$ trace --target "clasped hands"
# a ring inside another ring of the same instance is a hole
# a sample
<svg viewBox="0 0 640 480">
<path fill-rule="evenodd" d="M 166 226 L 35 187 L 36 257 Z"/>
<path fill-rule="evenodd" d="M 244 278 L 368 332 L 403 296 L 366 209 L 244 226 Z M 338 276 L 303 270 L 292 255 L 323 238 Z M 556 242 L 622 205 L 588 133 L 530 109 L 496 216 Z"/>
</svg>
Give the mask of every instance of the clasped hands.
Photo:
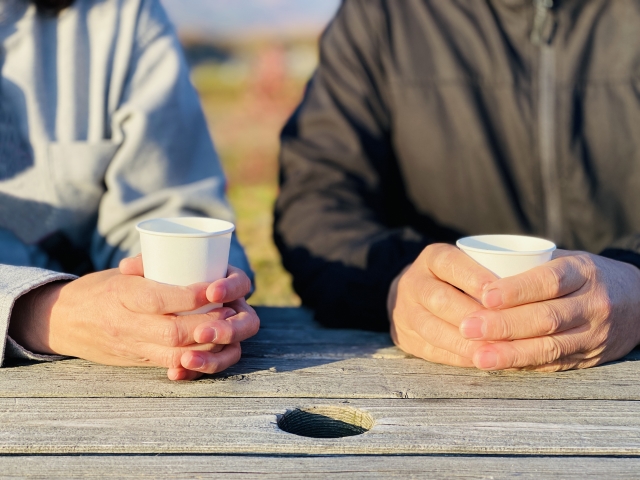
<svg viewBox="0 0 640 480">
<path fill-rule="evenodd" d="M 513 277 L 500 279 L 455 247 L 447 244 L 433 244 L 426 248 L 414 263 L 405 269 L 392 283 L 388 298 L 388 308 L 393 342 L 408 353 L 433 362 L 488 370 L 519 369 L 554 371 L 589 367 L 620 358 L 630 352 L 640 341 L 640 269 L 628 264 L 583 252 L 557 250 L 550 262 Z"/>
<path fill-rule="evenodd" d="M 170 380 L 193 380 L 205 373 L 217 373 L 236 363 L 241 357 L 240 342 L 256 334 L 260 323 L 254 310 L 244 301 L 251 288 L 251 282 L 242 270 L 229 266 L 227 277 L 210 284 L 204 283 L 183 287 L 160 284 L 144 278 L 142 258 L 138 256 L 122 260 L 119 268 L 90 274 L 70 282 L 55 282 L 36 289 L 20 298 L 13 309 L 9 334 L 20 344 L 34 352 L 78 357 L 104 364 L 124 366 L 157 366 L 166 368 Z M 178 316 L 172 313 L 194 310 L 209 303 L 224 303 L 223 307 L 208 313 Z"/>
</svg>

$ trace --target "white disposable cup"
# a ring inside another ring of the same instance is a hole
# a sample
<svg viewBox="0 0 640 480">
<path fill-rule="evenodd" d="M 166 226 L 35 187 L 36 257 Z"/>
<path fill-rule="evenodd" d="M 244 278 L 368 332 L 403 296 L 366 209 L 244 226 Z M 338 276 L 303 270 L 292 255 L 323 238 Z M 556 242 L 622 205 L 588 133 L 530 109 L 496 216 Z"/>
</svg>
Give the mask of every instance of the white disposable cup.
<svg viewBox="0 0 640 480">
<path fill-rule="evenodd" d="M 198 217 L 183 217 L 179 218 L 158 218 L 140 222 L 136 227 L 140 234 L 144 273 L 145 278 L 166 284 L 184 286 L 202 282 L 210 283 L 225 277 L 227 273 L 231 237 L 235 227 L 232 223 L 222 220 Z M 222 305 L 210 303 L 196 310 L 176 313 L 180 315 L 188 314 L 205 313 Z"/>
<path fill-rule="evenodd" d="M 541 238 L 513 235 L 480 235 L 462 238 L 456 242 L 458 247 L 478 263 L 486 268 L 501 278 L 516 275 L 543 264 L 550 260 L 556 245 L 552 242 Z"/>
</svg>

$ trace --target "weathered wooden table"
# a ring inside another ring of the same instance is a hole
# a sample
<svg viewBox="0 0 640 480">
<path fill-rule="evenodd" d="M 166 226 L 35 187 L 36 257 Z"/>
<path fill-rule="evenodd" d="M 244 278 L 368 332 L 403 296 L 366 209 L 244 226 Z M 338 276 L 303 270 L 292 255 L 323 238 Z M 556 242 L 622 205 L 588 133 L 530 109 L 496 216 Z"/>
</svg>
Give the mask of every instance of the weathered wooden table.
<svg viewBox="0 0 640 480">
<path fill-rule="evenodd" d="M 508 476 L 582 478 L 586 475 L 640 478 L 640 354 L 636 352 L 619 362 L 588 370 L 549 374 L 507 372 L 493 373 L 437 365 L 403 355 L 384 334 L 319 328 L 302 309 L 261 308 L 262 330 L 243 346 L 243 360 L 229 371 L 194 382 L 168 382 L 162 369 L 110 368 L 75 359 L 49 364 L 11 364 L 0 370 L 0 477 L 111 477 L 197 478 L 218 476 L 250 478 L 319 477 L 469 477 L 491 478 Z M 284 429 L 316 437 L 341 436 L 337 438 L 317 438 L 287 433 Z"/>
</svg>

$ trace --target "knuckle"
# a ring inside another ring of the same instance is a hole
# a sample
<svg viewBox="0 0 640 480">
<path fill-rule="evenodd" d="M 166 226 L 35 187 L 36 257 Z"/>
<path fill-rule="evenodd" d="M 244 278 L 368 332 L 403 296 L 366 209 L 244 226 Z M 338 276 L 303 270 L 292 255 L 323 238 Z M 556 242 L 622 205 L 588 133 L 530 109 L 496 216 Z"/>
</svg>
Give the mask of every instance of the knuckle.
<svg viewBox="0 0 640 480">
<path fill-rule="evenodd" d="M 510 321 L 502 315 L 491 316 L 490 314 L 485 316 L 487 331 L 491 336 L 491 338 L 502 340 L 511 340 L 516 336 Z"/>
<path fill-rule="evenodd" d="M 397 285 L 398 299 L 403 298 L 407 294 L 413 296 L 420 290 L 420 286 L 425 282 L 424 274 L 421 274 L 421 268 L 414 264 L 407 269 L 401 272 Z"/>
<path fill-rule="evenodd" d="M 557 298 L 562 293 L 563 287 L 563 280 L 565 273 L 559 266 L 555 265 L 548 267 L 546 279 L 545 283 L 547 298 Z"/>
<path fill-rule="evenodd" d="M 242 290 L 241 298 L 248 294 L 251 290 L 252 286 L 251 280 L 245 275 L 243 275 Z"/>
<path fill-rule="evenodd" d="M 129 359 L 134 357 L 139 359 L 139 355 L 134 354 L 130 344 L 120 341 L 110 342 L 110 350 L 113 355 L 117 358 L 127 358 Z"/>
<path fill-rule="evenodd" d="M 429 285 L 424 287 L 421 297 L 421 302 L 430 312 L 441 312 L 447 309 L 451 302 L 451 299 L 449 293 L 442 285 L 435 285 Z"/>
<path fill-rule="evenodd" d="M 511 344 L 503 345 L 503 348 L 499 348 L 499 356 L 502 361 L 498 363 L 502 363 L 501 369 L 504 369 L 518 367 L 522 367 L 526 366 L 532 362 L 526 362 L 526 356 L 524 352 L 519 348 Z"/>
<path fill-rule="evenodd" d="M 434 260 L 434 265 L 438 270 L 442 270 L 448 268 L 455 263 L 455 258 L 460 251 L 448 245 L 443 245 L 441 244 L 439 248 L 438 253 Z"/>
<path fill-rule="evenodd" d="M 165 304 L 164 300 L 154 289 L 150 288 L 143 288 L 138 291 L 136 297 L 137 299 L 137 303 L 141 310 L 151 313 L 156 313 L 163 312 Z"/>
<path fill-rule="evenodd" d="M 443 322 L 436 319 L 431 315 L 425 312 L 418 327 L 415 331 L 423 341 L 440 348 L 446 348 L 448 349 L 454 347 L 453 343 L 448 335 L 446 330 L 443 326 Z"/>
<path fill-rule="evenodd" d="M 451 254 L 451 246 L 446 244 L 436 243 L 427 246 L 423 251 L 424 259 L 427 266 L 430 270 L 438 270 L 447 264 L 447 259 Z"/>
<path fill-rule="evenodd" d="M 161 339 L 163 343 L 171 347 L 178 347 L 182 345 L 183 341 L 183 336 L 178 322 L 174 321 L 168 321 L 162 329 L 161 334 Z"/>
<path fill-rule="evenodd" d="M 465 284 L 469 286 L 469 290 L 467 291 L 473 292 L 473 296 L 480 298 L 486 287 L 491 284 L 494 279 L 485 275 L 480 275 L 470 274 L 466 279 Z"/>
<path fill-rule="evenodd" d="M 185 310 L 192 310 L 197 309 L 199 305 L 197 292 L 187 287 L 180 287 L 179 292 L 185 305 Z"/>
<path fill-rule="evenodd" d="M 229 344 L 233 342 L 234 338 L 234 329 L 230 326 L 228 322 L 222 322 L 216 326 L 216 330 L 217 334 L 215 341 L 216 344 Z"/>
<path fill-rule="evenodd" d="M 429 344 L 425 344 L 423 347 L 414 353 L 412 352 L 408 352 L 413 355 L 428 361 L 432 361 L 436 362 L 435 348 Z"/>
<path fill-rule="evenodd" d="M 182 353 L 179 349 L 169 348 L 164 351 L 162 358 L 163 367 L 168 368 L 177 368 L 181 366 L 181 359 Z"/>
<path fill-rule="evenodd" d="M 547 303 L 542 303 L 541 305 L 543 308 L 543 313 L 539 321 L 539 326 L 541 335 L 550 335 L 559 331 L 562 324 L 560 316 L 558 310 L 553 306 Z"/>
<path fill-rule="evenodd" d="M 542 364 L 550 363 L 554 362 L 558 360 L 562 357 L 563 353 L 563 349 L 559 341 L 555 337 L 550 336 L 544 337 L 546 341 L 542 343 L 543 348 L 541 352 L 539 352 L 538 357 L 541 361 Z"/>
<path fill-rule="evenodd" d="M 434 243 L 427 246 L 423 251 L 421 255 L 422 256 L 424 256 L 427 261 L 431 258 L 437 257 L 437 253 L 441 246 L 441 244 Z"/>
<path fill-rule="evenodd" d="M 246 307 L 249 313 L 253 316 L 258 320 L 258 323 L 260 323 L 260 320 L 258 315 L 257 314 L 257 313 L 253 307 L 247 304 L 246 303 Z"/>
<path fill-rule="evenodd" d="M 561 362 L 554 362 L 546 365 L 542 365 L 534 370 L 541 372 L 554 373 L 566 370 L 568 367 L 567 365 Z"/>
<path fill-rule="evenodd" d="M 218 373 L 223 370 L 220 366 L 219 362 L 212 360 L 198 371 L 200 371 L 207 374 L 213 374 Z"/>
<path fill-rule="evenodd" d="M 250 336 L 254 336 L 255 335 L 259 332 L 260 326 L 260 320 L 258 316 L 256 315 L 251 315 L 251 319 L 249 331 Z"/>
<path fill-rule="evenodd" d="M 597 357 L 602 358 L 608 349 L 607 341 L 608 335 L 603 342 L 599 343 L 596 347 L 590 349 L 588 353 L 585 356 L 586 359 L 590 360 Z"/>
<path fill-rule="evenodd" d="M 237 363 L 241 359 L 242 353 L 241 345 L 239 343 L 233 346 L 234 350 L 232 358 L 233 364 Z"/>
</svg>

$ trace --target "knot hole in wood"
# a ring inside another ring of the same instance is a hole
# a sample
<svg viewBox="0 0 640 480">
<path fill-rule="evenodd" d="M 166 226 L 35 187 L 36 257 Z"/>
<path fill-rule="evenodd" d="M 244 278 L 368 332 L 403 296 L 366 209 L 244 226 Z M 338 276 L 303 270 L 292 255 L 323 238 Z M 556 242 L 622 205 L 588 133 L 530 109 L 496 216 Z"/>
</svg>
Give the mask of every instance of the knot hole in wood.
<svg viewBox="0 0 640 480">
<path fill-rule="evenodd" d="M 284 414 L 278 416 L 278 427 L 285 432 L 301 436 L 316 438 L 338 438 L 363 434 L 371 429 L 375 423 L 373 417 L 366 412 L 351 407 L 329 406 L 314 406 L 312 407 L 300 408 L 289 410 Z"/>
</svg>

